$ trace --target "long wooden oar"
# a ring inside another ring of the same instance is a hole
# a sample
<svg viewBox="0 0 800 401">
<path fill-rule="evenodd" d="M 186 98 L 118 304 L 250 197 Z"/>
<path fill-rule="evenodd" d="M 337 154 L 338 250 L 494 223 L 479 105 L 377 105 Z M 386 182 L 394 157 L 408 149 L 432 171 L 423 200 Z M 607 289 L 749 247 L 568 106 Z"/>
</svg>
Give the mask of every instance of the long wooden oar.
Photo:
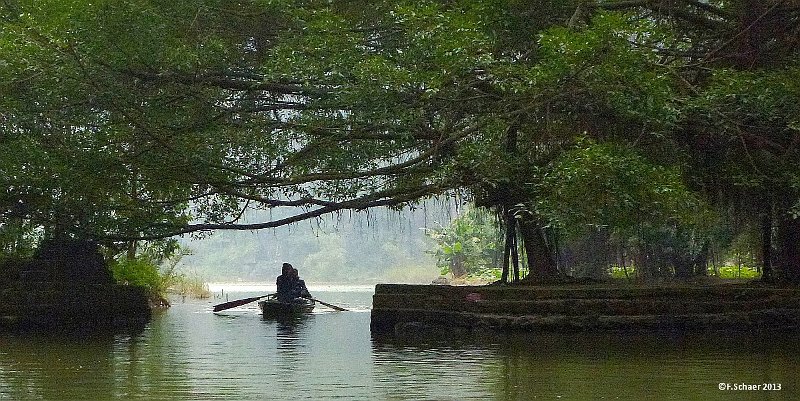
<svg viewBox="0 0 800 401">
<path fill-rule="evenodd" d="M 315 298 L 309 297 L 304 297 L 302 298 L 314 301 L 338 311 L 348 311 L 347 309 L 334 305 L 327 303 Z"/>
<path fill-rule="evenodd" d="M 216 305 L 213 306 L 213 312 L 216 312 L 236 307 L 251 303 L 260 299 L 275 295 L 276 294 L 270 294 L 262 296 L 253 297 L 231 301 Z"/>
</svg>

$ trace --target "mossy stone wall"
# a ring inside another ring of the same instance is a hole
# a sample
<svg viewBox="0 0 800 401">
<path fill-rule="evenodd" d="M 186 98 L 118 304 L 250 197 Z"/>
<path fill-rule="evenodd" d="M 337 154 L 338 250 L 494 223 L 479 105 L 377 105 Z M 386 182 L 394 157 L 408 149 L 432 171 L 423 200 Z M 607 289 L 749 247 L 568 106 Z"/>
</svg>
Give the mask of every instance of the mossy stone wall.
<svg viewBox="0 0 800 401">
<path fill-rule="evenodd" d="M 53 332 L 141 330 L 150 319 L 151 313 L 146 292 L 143 288 L 115 284 L 108 268 L 95 245 L 68 240 L 60 242 L 46 242 L 32 259 L 7 259 L 0 263 L 0 330 Z"/>
<path fill-rule="evenodd" d="M 567 331 L 600 330 L 793 330 L 800 328 L 800 289 L 741 284 L 643 286 L 613 285 L 478 286 L 406 285 L 381 284 L 376 286 L 371 319 L 371 331 L 376 334 L 400 334 L 422 330 L 436 331 L 441 329 L 511 331 L 563 330 Z"/>
</svg>

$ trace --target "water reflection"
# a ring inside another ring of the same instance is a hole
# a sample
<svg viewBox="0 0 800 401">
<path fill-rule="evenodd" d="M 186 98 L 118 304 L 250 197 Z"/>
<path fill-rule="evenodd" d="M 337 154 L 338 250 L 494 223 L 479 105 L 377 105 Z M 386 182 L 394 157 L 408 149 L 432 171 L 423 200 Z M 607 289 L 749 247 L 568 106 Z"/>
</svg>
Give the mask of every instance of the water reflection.
<svg viewBox="0 0 800 401">
<path fill-rule="evenodd" d="M 309 319 L 313 319 L 313 314 L 310 313 L 306 314 L 297 314 L 284 316 L 270 317 L 266 317 L 262 316 L 262 320 L 267 324 L 275 323 L 279 331 L 284 331 L 288 334 L 298 332 L 300 326 L 304 325 Z"/>
<path fill-rule="evenodd" d="M 108 399 L 132 399 L 136 398 L 159 399 L 188 398 L 189 390 L 187 368 L 181 348 L 172 346 L 181 342 L 181 333 L 172 327 L 165 327 L 162 319 L 156 318 L 142 334 L 128 334 L 73 337 L 31 335 L 3 335 L 0 339 L 0 399 L 36 399 L 59 400 Z"/>
<path fill-rule="evenodd" d="M 189 378 L 190 365 L 186 362 L 188 358 L 186 351 L 188 342 L 186 328 L 178 327 L 164 312 L 155 317 L 143 335 L 135 336 L 118 336 L 115 341 L 111 358 L 113 362 L 113 373 L 116 381 L 112 387 L 116 393 L 114 399 L 182 399 L 191 398 L 192 388 Z"/>
<path fill-rule="evenodd" d="M 275 330 L 277 366 L 281 367 L 277 371 L 277 381 L 285 385 L 292 385 L 297 375 L 298 369 L 301 369 L 307 353 L 306 347 L 307 339 L 304 326 L 307 319 L 312 319 L 311 315 L 298 315 L 273 318 L 269 319 L 265 317 L 265 322 L 275 325 Z"/>
<path fill-rule="evenodd" d="M 345 399 L 350 400 L 456 400 L 607 399 L 798 399 L 798 334 L 773 336 L 723 335 L 666 336 L 589 333 L 504 336 L 486 333 L 475 335 L 454 331 L 402 338 L 370 337 L 368 309 L 370 293 L 328 293 L 319 296 L 357 311 L 340 313 L 321 309 L 310 315 L 286 321 L 263 320 L 255 304 L 216 314 L 209 312 L 212 302 L 178 304 L 153 320 L 142 334 L 73 339 L 0 335 L 0 399 L 78 400 L 82 399 L 233 400 Z M 719 392 L 718 383 L 758 383 L 763 381 L 781 383 L 781 392 Z"/>
<path fill-rule="evenodd" d="M 554 399 L 705 399 L 750 399 L 763 400 L 796 399 L 800 383 L 798 372 L 800 357 L 796 349 L 800 336 L 796 333 L 753 334 L 741 333 L 671 334 L 663 335 L 651 333 L 547 333 L 524 335 L 471 335 L 449 336 L 444 332 L 409 338 L 373 337 L 373 360 L 380 389 L 385 397 L 396 399 L 441 398 L 442 390 L 433 383 L 447 388 L 447 399 L 486 399 L 509 400 Z M 719 390 L 719 383 L 742 384 L 781 383 L 782 391 L 731 392 Z"/>
<path fill-rule="evenodd" d="M 690 394 L 697 399 L 729 399 L 746 395 L 722 392 L 718 388 L 719 383 L 782 383 L 787 391 L 782 393 L 761 392 L 746 394 L 747 399 L 790 399 L 797 391 L 797 356 L 791 344 L 797 340 L 782 335 L 772 336 L 727 335 L 718 334 L 665 336 L 652 334 L 585 334 L 561 335 L 516 336 L 497 344 L 503 368 L 495 374 L 505 382 L 499 399 L 529 399 L 535 397 L 647 399 L 682 398 Z"/>
<path fill-rule="evenodd" d="M 377 390 L 383 399 L 413 400 L 418 399 L 459 400 L 480 400 L 491 399 L 500 384 L 493 374 L 498 368 L 498 349 L 490 342 L 484 342 L 484 335 L 452 336 L 447 333 L 429 332 L 422 336 L 396 338 L 390 337 L 372 337 L 372 359 Z"/>
<path fill-rule="evenodd" d="M 55 399 L 64 398 L 81 399 L 86 397 L 85 388 L 97 388 L 99 397 L 110 398 L 114 395 L 112 391 L 115 379 L 113 373 L 113 364 L 110 357 L 113 351 L 114 341 L 110 337 L 77 339 L 70 346 L 65 346 L 55 338 L 43 338 L 34 343 L 23 337 L 5 337 L 0 340 L 0 398 L 5 395 L 12 399 Z"/>
</svg>

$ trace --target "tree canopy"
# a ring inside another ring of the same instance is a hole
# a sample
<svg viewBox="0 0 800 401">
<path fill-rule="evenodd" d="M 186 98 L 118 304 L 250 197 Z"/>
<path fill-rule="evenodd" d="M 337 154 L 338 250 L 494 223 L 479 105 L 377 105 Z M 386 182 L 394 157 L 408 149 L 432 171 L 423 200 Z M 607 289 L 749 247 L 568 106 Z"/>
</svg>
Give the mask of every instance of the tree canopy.
<svg viewBox="0 0 800 401">
<path fill-rule="evenodd" d="M 585 227 L 607 227 L 622 237 L 641 236 L 641 226 L 695 228 L 716 220 L 711 214 L 730 209 L 748 226 L 761 227 L 765 266 L 775 263 L 788 277 L 800 275 L 798 171 L 800 5 L 792 1 L 520 1 L 516 0 L 406 1 L 143 1 L 9 1 L 0 5 L 0 125 L 0 167 L 6 190 L 0 196 L 4 235 L 19 240 L 21 233 L 86 237 L 111 242 L 164 238 L 201 230 L 269 228 L 342 211 L 384 206 L 401 208 L 431 195 L 463 190 L 481 206 L 496 208 L 506 225 L 507 264 L 518 236 L 534 275 L 558 274 L 553 254 L 555 229 L 578 233 Z M 298 211 L 289 217 L 255 223 L 240 222 L 244 208 L 288 208 Z"/>
</svg>

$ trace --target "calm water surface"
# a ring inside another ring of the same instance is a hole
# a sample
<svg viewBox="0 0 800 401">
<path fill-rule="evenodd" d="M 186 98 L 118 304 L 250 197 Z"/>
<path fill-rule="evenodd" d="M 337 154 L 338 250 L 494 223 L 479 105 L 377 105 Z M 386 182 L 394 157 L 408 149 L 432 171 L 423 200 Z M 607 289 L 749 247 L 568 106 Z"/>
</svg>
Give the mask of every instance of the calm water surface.
<svg viewBox="0 0 800 401">
<path fill-rule="evenodd" d="M 156 317 L 141 334 L 96 338 L 27 337 L 0 335 L 0 399 L 85 400 L 298 400 L 484 400 L 629 399 L 634 400 L 689 399 L 800 400 L 799 336 L 697 335 L 626 335 L 597 333 L 512 336 L 465 336 L 446 332 L 436 338 L 372 339 L 368 330 L 372 288 L 310 288 L 316 298 L 353 310 L 349 312 L 332 312 L 319 304 L 313 315 L 289 323 L 261 319 L 255 303 L 213 315 L 209 306 L 226 300 L 175 302 L 172 308 Z M 719 384 L 780 384 L 781 391 L 719 391 Z M 266 289 L 238 287 L 241 292 L 226 292 L 230 300 L 270 292 Z"/>
</svg>

